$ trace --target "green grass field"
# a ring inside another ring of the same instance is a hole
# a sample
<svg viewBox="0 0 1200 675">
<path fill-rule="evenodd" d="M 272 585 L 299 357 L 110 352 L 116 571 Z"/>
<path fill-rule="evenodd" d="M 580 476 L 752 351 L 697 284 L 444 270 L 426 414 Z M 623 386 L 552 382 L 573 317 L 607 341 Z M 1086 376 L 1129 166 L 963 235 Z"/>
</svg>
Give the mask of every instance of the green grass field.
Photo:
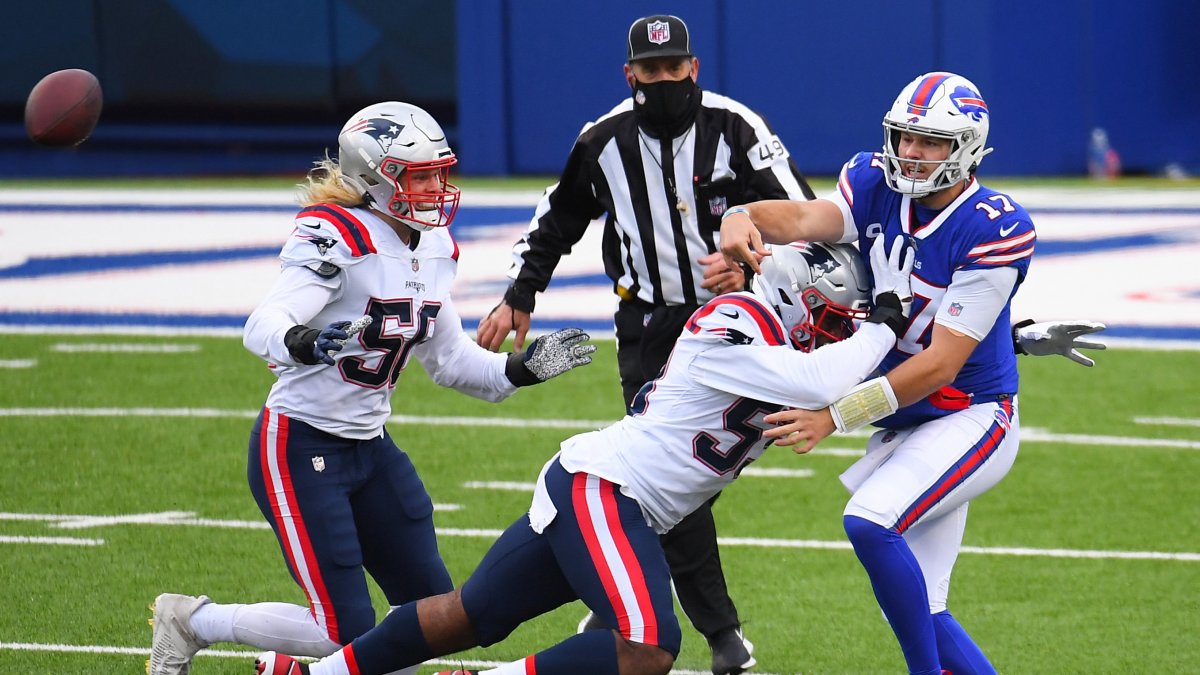
<svg viewBox="0 0 1200 675">
<path fill-rule="evenodd" d="M 140 673 L 149 646 L 148 603 L 162 590 L 209 595 L 218 601 L 304 600 L 288 576 L 272 535 L 261 527 L 230 527 L 228 521 L 261 521 L 245 483 L 245 438 L 272 378 L 233 338 L 3 335 L 0 346 L 0 442 L 4 460 L 0 480 L 0 673 Z M 1112 350 L 1096 354 L 1099 366 L 1089 370 L 1059 358 L 1023 359 L 1022 417 L 1027 439 L 1008 479 L 975 503 L 951 593 L 951 610 L 978 640 L 1002 673 L 1194 673 L 1200 660 L 1200 502 L 1193 483 L 1200 474 L 1200 427 L 1196 427 L 1200 352 Z M 721 537 L 763 541 L 726 544 L 722 550 L 731 586 L 763 673 L 898 673 L 904 670 L 900 653 L 851 551 L 782 545 L 799 541 L 843 542 L 839 516 L 846 497 L 835 476 L 854 460 L 844 454 L 796 455 L 774 448 L 756 467 L 812 469 L 812 478 L 744 477 L 728 489 L 715 510 Z M 602 344 L 596 364 L 492 406 L 433 386 L 414 363 L 393 399 L 396 414 L 427 419 L 393 422 L 391 432 L 413 457 L 436 503 L 462 506 L 436 514 L 445 556 L 457 583 L 464 580 L 492 540 L 456 534 L 455 530 L 503 528 L 528 507 L 529 492 L 463 488 L 468 481 L 533 481 L 540 466 L 572 428 L 495 425 L 497 419 L 588 420 L 614 420 L 621 412 L 612 342 Z M 462 655 L 465 660 L 509 661 L 550 645 L 570 633 L 584 610 L 576 603 L 527 625 L 499 646 Z M 197 657 L 194 675 L 249 674 L 253 659 L 229 657 L 227 644 L 215 655 Z M 687 626 L 678 669 L 704 672 L 710 659 L 702 640 Z M 75 351 L 65 346 L 134 344 L 180 346 L 185 350 L 159 353 Z M 1140 424 L 1134 418 L 1186 418 L 1192 425 Z M 829 439 L 827 447 L 862 448 L 863 437 Z M 1115 557 L 1116 552 L 1187 553 L 1176 557 Z M 474 424 L 443 424 L 450 415 L 485 418 Z M 98 545 L 50 544 L 44 538 L 84 539 Z M 1031 549 L 1023 555 L 1001 554 L 997 549 Z M 125 523 L 82 519 L 125 517 Z"/>
</svg>

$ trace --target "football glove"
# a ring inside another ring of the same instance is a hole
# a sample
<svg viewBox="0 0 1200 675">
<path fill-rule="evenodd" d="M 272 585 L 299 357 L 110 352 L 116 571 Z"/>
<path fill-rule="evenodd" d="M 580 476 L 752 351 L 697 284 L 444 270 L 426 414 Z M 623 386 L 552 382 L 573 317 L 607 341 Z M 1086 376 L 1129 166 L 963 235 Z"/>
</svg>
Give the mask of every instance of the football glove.
<svg viewBox="0 0 1200 675">
<path fill-rule="evenodd" d="M 876 237 L 869 253 L 872 274 L 874 281 L 874 307 L 868 322 L 883 323 L 893 330 L 899 338 L 902 335 L 911 312 L 912 298 L 910 275 L 915 259 L 915 250 L 900 236 L 896 236 L 890 256 L 886 251 L 883 235 Z"/>
<path fill-rule="evenodd" d="M 305 365 L 314 365 L 321 363 L 328 365 L 336 365 L 332 354 L 341 350 L 348 339 L 372 323 L 372 317 L 364 316 L 354 322 L 346 321 L 337 321 L 320 330 L 302 325 L 293 326 L 285 336 L 285 345 L 296 360 Z"/>
<path fill-rule="evenodd" d="M 566 328 L 538 338 L 532 342 L 525 352 L 512 352 L 508 357 L 505 374 L 516 387 L 527 386 L 540 383 L 562 374 L 573 368 L 591 363 L 591 355 L 596 349 L 595 345 L 585 343 L 591 338 L 588 334 L 577 328 Z"/>
<path fill-rule="evenodd" d="M 1106 344 L 1080 338 L 1083 336 L 1102 331 L 1107 327 L 1103 323 L 1079 320 L 1055 321 L 1036 323 L 1029 318 L 1013 325 L 1012 333 L 1016 353 L 1035 356 L 1060 355 L 1089 368 L 1094 365 L 1094 360 L 1080 353 L 1078 349 L 1105 350 Z"/>
</svg>

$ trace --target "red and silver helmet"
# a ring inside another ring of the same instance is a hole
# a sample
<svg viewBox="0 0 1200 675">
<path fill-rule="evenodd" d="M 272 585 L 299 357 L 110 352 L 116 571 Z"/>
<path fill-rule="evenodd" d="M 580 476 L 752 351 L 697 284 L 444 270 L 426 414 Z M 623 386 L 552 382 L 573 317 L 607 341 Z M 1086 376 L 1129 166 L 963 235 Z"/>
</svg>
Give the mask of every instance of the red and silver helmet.
<svg viewBox="0 0 1200 675">
<path fill-rule="evenodd" d="M 417 106 L 400 102 L 383 102 L 364 108 L 351 117 L 339 134 L 339 165 L 345 181 L 359 190 L 371 207 L 384 214 L 397 218 L 414 229 L 423 231 L 450 225 L 459 205 L 460 193 L 457 187 L 449 183 L 449 169 L 458 162 L 440 126 L 431 115 Z M 433 171 L 436 176 L 435 188 L 424 187 L 414 191 L 414 175 Z"/>
<path fill-rule="evenodd" d="M 798 242 L 794 244 L 769 246 L 773 252 L 760 263 L 761 274 L 754 276 L 753 290 L 775 307 L 795 348 L 807 352 L 825 343 L 840 341 L 854 332 L 854 320 L 865 319 L 868 315 L 871 286 L 868 272 L 857 250 L 849 244 L 832 244 L 817 242 Z"/>
<path fill-rule="evenodd" d="M 964 77 L 949 72 L 933 72 L 918 77 L 904 88 L 884 117 L 883 124 L 885 134 L 883 152 L 886 163 L 885 178 L 888 186 L 895 191 L 918 198 L 954 185 L 970 177 L 978 167 L 983 157 L 994 149 L 985 147 L 989 128 L 989 110 L 977 87 Z M 937 165 L 921 179 L 906 178 L 900 162 L 913 162 L 899 157 L 899 138 L 904 132 L 951 140 L 951 147 L 948 159 L 928 163 Z"/>
</svg>

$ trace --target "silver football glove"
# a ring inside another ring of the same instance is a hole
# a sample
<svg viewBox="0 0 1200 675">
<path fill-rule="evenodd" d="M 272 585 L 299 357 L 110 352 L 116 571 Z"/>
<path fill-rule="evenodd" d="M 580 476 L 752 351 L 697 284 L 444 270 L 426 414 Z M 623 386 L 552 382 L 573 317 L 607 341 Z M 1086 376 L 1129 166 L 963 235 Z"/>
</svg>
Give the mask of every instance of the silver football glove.
<svg viewBox="0 0 1200 675">
<path fill-rule="evenodd" d="M 1094 360 L 1080 353 L 1077 349 L 1088 349 L 1103 350 L 1107 348 L 1105 344 L 1080 338 L 1087 335 L 1103 331 L 1106 327 L 1104 323 L 1080 320 L 1056 321 L 1033 323 L 1030 319 L 1014 325 L 1013 329 L 1019 352 L 1034 356 L 1061 355 L 1077 363 L 1090 367 L 1094 365 Z"/>
<path fill-rule="evenodd" d="M 588 334 L 577 328 L 566 328 L 538 338 L 532 343 L 524 353 L 510 353 L 505 373 L 515 386 L 524 386 L 540 383 L 562 374 L 573 368 L 591 363 L 592 359 L 590 355 L 596 351 L 596 345 L 586 343 L 591 338 Z"/>
</svg>

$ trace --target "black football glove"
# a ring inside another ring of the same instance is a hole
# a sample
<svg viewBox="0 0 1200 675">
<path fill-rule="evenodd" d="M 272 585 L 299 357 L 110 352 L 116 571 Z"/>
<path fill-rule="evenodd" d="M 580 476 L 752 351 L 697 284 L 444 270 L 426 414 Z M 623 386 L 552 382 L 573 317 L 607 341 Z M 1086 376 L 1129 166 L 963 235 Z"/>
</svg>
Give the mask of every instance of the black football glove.
<svg viewBox="0 0 1200 675">
<path fill-rule="evenodd" d="M 588 334 L 577 328 L 566 328 L 538 338 L 523 353 L 515 352 L 509 354 L 505 371 L 506 376 L 516 387 L 527 386 L 540 383 L 562 374 L 573 368 L 591 363 L 592 359 L 590 355 L 595 352 L 597 346 L 585 343 L 591 338 Z"/>
</svg>

